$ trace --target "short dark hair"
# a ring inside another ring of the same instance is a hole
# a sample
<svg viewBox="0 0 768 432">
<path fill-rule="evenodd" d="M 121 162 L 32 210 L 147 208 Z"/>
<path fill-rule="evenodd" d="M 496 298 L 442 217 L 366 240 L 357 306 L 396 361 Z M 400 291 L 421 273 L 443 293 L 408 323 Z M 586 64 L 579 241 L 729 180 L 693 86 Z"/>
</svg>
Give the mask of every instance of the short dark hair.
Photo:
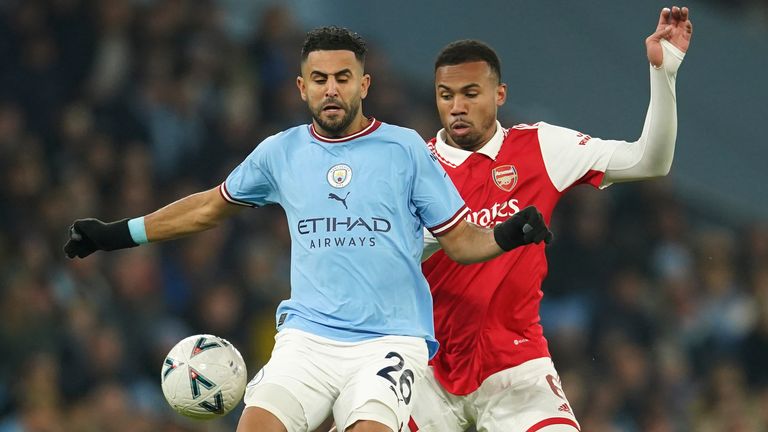
<svg viewBox="0 0 768 432">
<path fill-rule="evenodd" d="M 453 65 L 457 65 L 470 62 L 482 61 L 487 63 L 492 71 L 501 82 L 501 66 L 499 58 L 495 51 L 488 45 L 480 41 L 467 39 L 453 42 L 444 47 L 439 53 L 435 62 L 435 72 L 440 66 Z"/>
<path fill-rule="evenodd" d="M 364 64 L 367 51 L 366 43 L 360 35 L 345 28 L 334 26 L 327 26 L 314 29 L 308 33 L 304 41 L 302 49 L 302 61 L 306 60 L 309 54 L 314 51 L 323 50 L 345 50 L 352 51 L 359 62 Z"/>
</svg>

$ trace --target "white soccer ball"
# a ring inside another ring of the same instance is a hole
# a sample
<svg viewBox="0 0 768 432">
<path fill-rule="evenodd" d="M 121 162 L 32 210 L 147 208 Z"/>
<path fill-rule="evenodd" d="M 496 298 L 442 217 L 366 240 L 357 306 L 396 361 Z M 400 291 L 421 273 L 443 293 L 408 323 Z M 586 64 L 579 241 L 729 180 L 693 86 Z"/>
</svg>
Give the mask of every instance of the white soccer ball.
<svg viewBox="0 0 768 432">
<path fill-rule="evenodd" d="M 242 357 L 235 347 L 224 339 L 208 334 L 189 336 L 182 340 L 173 347 L 166 357 L 161 372 L 161 384 L 164 396 L 174 410 L 185 416 L 197 419 L 210 419 L 223 416 L 232 410 L 241 400 L 245 390 L 247 379 L 246 365 Z"/>
</svg>

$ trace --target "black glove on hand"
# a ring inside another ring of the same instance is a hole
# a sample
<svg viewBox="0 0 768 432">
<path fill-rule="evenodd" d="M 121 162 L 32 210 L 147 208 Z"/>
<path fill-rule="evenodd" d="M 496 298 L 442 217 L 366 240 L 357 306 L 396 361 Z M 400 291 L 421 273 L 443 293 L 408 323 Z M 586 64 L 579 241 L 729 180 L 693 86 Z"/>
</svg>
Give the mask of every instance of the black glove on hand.
<svg viewBox="0 0 768 432">
<path fill-rule="evenodd" d="M 551 242 L 553 235 L 549 230 L 545 222 L 542 214 L 533 206 L 528 206 L 505 221 L 499 224 L 494 227 L 494 238 L 498 245 L 505 251 L 509 251 L 517 247 L 533 243 L 539 243 L 543 240 L 547 245 Z"/>
<path fill-rule="evenodd" d="M 107 223 L 101 221 L 97 219 L 89 218 L 87 219 L 77 219 L 69 229 L 69 239 L 64 247 L 64 251 L 69 258 L 79 257 L 83 258 L 98 250 L 110 251 L 113 250 L 138 246 L 132 239 L 128 225 L 128 219 Z"/>
</svg>

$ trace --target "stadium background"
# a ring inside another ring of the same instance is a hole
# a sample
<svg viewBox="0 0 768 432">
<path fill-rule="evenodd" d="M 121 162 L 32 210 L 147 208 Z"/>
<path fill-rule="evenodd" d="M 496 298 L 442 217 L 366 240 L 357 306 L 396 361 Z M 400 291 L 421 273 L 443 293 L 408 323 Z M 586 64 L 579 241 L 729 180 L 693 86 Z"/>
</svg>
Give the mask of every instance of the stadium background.
<svg viewBox="0 0 768 432">
<path fill-rule="evenodd" d="M 287 1 L 273 4 L 243 0 L 0 0 L 0 379 L 0 432 L 109 431 L 233 431 L 237 413 L 215 423 L 192 423 L 169 411 L 159 390 L 160 364 L 169 347 L 186 335 L 207 331 L 229 339 L 240 348 L 253 374 L 270 355 L 276 302 L 288 295 L 289 239 L 280 208 L 246 211 L 220 228 L 184 240 L 68 261 L 61 251 L 68 225 L 74 218 L 92 216 L 107 220 L 141 215 L 189 193 L 215 186 L 263 137 L 309 119 L 294 84 L 303 32 L 316 25 L 341 24 L 360 32 L 372 45 L 367 67 L 374 81 L 364 112 L 387 122 L 411 126 L 428 138 L 439 128 L 431 88 L 432 62 L 439 47 L 456 38 L 483 38 L 499 50 L 511 96 L 502 112 L 503 124 L 544 120 L 602 137 L 634 139 L 640 131 L 649 96 L 643 40 L 655 25 L 661 2 L 599 1 L 566 2 L 486 1 L 477 3 L 392 1 L 378 5 L 349 1 Z M 576 189 L 560 204 L 553 221 L 557 241 L 547 249 L 551 264 L 541 316 L 564 386 L 585 431 L 768 431 L 768 201 L 765 190 L 768 147 L 756 130 L 765 123 L 768 94 L 768 4 L 765 0 L 715 1 L 690 2 L 695 29 L 692 47 L 678 75 L 679 134 L 673 174 L 663 180 L 615 186 L 603 193 L 585 188 Z"/>
</svg>

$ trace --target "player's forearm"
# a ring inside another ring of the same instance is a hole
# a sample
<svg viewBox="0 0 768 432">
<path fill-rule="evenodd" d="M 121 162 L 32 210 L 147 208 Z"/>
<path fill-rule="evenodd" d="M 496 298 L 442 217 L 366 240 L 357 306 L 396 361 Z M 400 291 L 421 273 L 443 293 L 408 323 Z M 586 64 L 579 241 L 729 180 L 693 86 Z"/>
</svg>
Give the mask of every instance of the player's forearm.
<svg viewBox="0 0 768 432">
<path fill-rule="evenodd" d="M 462 224 L 447 234 L 438 238 L 439 243 L 449 258 L 461 264 L 469 264 L 486 261 L 500 255 L 504 252 L 497 243 L 495 239 L 493 230 L 467 222 Z"/>
<path fill-rule="evenodd" d="M 638 165 L 636 174 L 645 177 L 656 177 L 668 174 L 673 161 L 677 130 L 677 115 L 675 86 L 677 71 L 684 54 L 675 48 L 668 41 L 663 41 L 664 60 L 662 65 L 658 70 L 650 66 L 651 96 L 647 118 L 641 138 L 644 142 L 645 150 Z"/>
<path fill-rule="evenodd" d="M 662 44 L 664 55 L 662 66 L 657 69 L 650 65 L 651 98 L 642 133 L 638 141 L 631 143 L 620 143 L 611 158 L 606 171 L 606 180 L 610 182 L 628 181 L 663 176 L 668 174 L 672 164 L 674 153 L 677 129 L 676 95 L 675 88 L 676 74 L 684 54 L 664 40 Z"/>
<path fill-rule="evenodd" d="M 449 257 L 460 264 L 468 264 L 486 261 L 518 247 L 541 242 L 549 243 L 553 237 L 541 212 L 535 206 L 529 206 L 521 210 L 505 221 L 496 225 L 492 230 L 463 220 L 452 230 L 438 238 L 439 243 Z"/>
<path fill-rule="evenodd" d="M 218 187 L 211 190 L 189 196 L 165 207 L 145 217 L 115 221 L 106 223 L 95 218 L 78 219 L 69 227 L 69 238 L 63 249 L 69 258 L 84 258 L 99 250 L 108 251 L 135 247 L 149 241 L 162 241 L 201 231 L 217 225 L 223 218 L 236 212 L 239 207 L 230 204 L 218 195 Z"/>
<path fill-rule="evenodd" d="M 151 242 L 169 240 L 209 229 L 219 224 L 222 220 L 238 211 L 240 207 L 228 203 L 219 195 L 218 187 L 210 190 L 190 195 L 164 207 L 148 215 L 144 219 L 147 240 Z"/>
</svg>

